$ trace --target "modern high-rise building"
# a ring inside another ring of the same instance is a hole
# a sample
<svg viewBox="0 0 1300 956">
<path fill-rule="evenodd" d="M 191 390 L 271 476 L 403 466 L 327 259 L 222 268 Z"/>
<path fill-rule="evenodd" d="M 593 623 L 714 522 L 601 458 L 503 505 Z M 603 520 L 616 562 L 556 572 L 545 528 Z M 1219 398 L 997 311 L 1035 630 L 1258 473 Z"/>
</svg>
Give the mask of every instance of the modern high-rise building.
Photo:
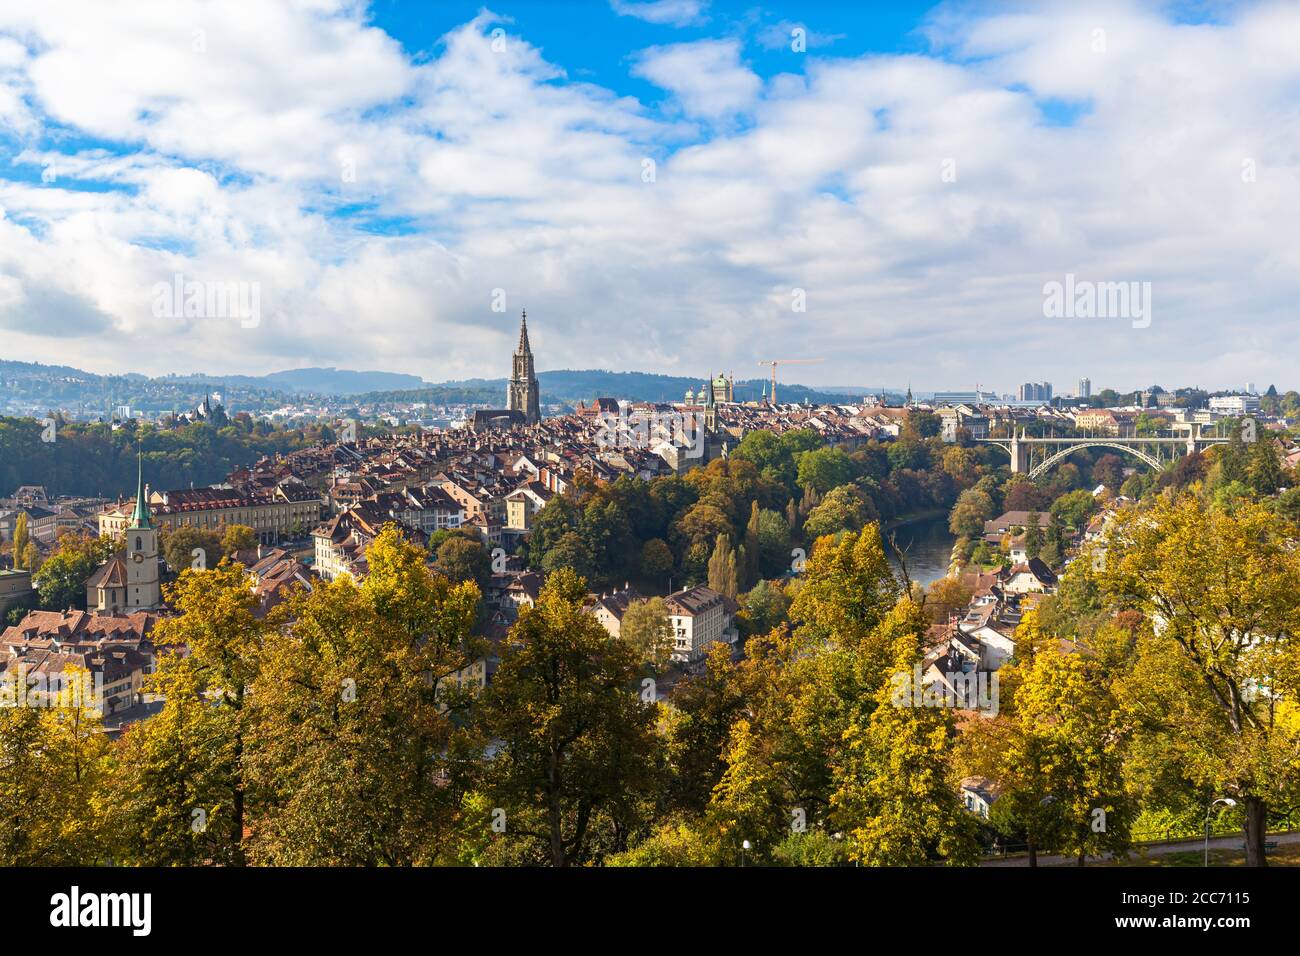
<svg viewBox="0 0 1300 956">
<path fill-rule="evenodd" d="M 513 358 L 512 374 L 508 385 L 507 406 L 509 410 L 523 413 L 526 423 L 531 425 L 540 422 L 539 388 L 534 369 L 534 362 L 528 337 L 525 309 L 522 316 L 519 343 Z"/>
<path fill-rule="evenodd" d="M 1018 400 L 1023 402 L 1032 401 L 1050 402 L 1052 398 L 1052 387 L 1049 382 L 1042 383 L 1025 383 L 1018 388 Z"/>
<path fill-rule="evenodd" d="M 1091 383 L 1090 379 L 1085 377 L 1079 380 L 1077 388 L 1076 396 L 1080 398 L 1091 398 Z"/>
</svg>

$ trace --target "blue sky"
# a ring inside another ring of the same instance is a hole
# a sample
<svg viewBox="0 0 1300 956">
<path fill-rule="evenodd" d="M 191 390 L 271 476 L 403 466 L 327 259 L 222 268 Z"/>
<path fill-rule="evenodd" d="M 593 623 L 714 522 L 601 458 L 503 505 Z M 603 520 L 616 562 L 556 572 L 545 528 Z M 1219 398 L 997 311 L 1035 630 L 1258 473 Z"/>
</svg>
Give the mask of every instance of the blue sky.
<svg viewBox="0 0 1300 956">
<path fill-rule="evenodd" d="M 308 365 L 393 369 L 436 380 L 505 374 L 521 308 L 528 307 L 538 367 L 758 374 L 763 357 L 822 358 L 799 375 L 808 383 L 1011 389 L 1024 380 L 1052 380 L 1061 392 L 1086 375 L 1099 387 L 1288 381 L 1300 258 L 1291 239 L 1300 204 L 1300 11 L 1294 3 L 739 3 L 716 0 L 461 3 L 141 0 L 126 7 L 76 0 L 0 9 L 0 355 L 107 371 L 255 373 Z M 1044 290 L 1069 275 L 1086 284 L 1150 283 L 1149 315 L 1047 316 Z M 193 313 L 174 314 L 158 292 L 179 277 L 198 293 Z M 240 292 L 256 316 L 233 314 L 221 291 Z"/>
</svg>

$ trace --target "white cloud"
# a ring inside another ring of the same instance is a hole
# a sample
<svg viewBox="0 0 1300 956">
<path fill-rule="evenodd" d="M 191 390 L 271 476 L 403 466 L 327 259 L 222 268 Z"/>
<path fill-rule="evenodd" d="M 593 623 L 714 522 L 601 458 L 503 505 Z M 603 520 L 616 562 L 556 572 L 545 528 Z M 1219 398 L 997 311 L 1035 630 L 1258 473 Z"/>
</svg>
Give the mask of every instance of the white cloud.
<svg viewBox="0 0 1300 956">
<path fill-rule="evenodd" d="M 610 0 L 611 8 L 620 15 L 633 17 L 651 23 L 680 27 L 703 24 L 707 19 L 703 12 L 707 6 L 706 0 Z"/>
<path fill-rule="evenodd" d="M 721 118 L 748 111 L 755 103 L 763 85 L 758 76 L 741 63 L 739 40 L 706 40 L 651 48 L 642 52 L 633 69 L 633 73 L 674 94 L 687 115 L 709 119 Z"/>
<path fill-rule="evenodd" d="M 1294 121 L 1300 12 L 1290 5 L 1246 7 L 1218 25 L 1175 24 L 1145 6 L 1117 5 L 1082 17 L 1067 6 L 976 14 L 949 7 L 928 29 L 949 56 L 800 57 L 799 73 L 759 80 L 732 39 L 653 48 L 631 68 L 672 94 L 662 109 L 577 81 L 517 33 L 495 52 L 490 12 L 449 33 L 427 61 L 414 62 L 349 4 L 131 5 L 129 12 L 66 2 L 0 11 L 0 112 L 27 178 L 0 180 L 0 326 L 5 355 L 103 370 L 256 372 L 307 364 L 394 369 L 434 379 L 503 374 L 524 305 L 540 368 L 609 367 L 700 374 L 713 366 L 752 376 L 767 353 L 826 357 L 802 379 L 825 382 L 955 387 L 1091 377 L 1096 385 L 1294 383 L 1293 354 L 1300 255 L 1291 239 L 1300 210 L 1300 129 Z M 1088 280 L 1153 282 L 1153 325 L 1042 318 L 1042 285 L 1069 272 Z M 257 281 L 262 287 L 262 324 L 154 318 L 149 289 L 178 272 L 195 279 Z M 39 135 L 42 123 L 60 124 L 118 148 L 100 149 Z M 1054 98 L 1087 108 L 1072 126 L 1048 122 L 1042 107 Z M 191 55 L 192 24 L 206 29 L 206 53 Z M 807 290 L 808 313 L 790 311 L 791 288 Z M 495 288 L 507 290 L 509 314 L 490 310 Z M 54 182 L 29 181 L 48 162 L 58 171 Z M 1090 46 L 1097 27 L 1106 30 L 1103 52 Z"/>
</svg>

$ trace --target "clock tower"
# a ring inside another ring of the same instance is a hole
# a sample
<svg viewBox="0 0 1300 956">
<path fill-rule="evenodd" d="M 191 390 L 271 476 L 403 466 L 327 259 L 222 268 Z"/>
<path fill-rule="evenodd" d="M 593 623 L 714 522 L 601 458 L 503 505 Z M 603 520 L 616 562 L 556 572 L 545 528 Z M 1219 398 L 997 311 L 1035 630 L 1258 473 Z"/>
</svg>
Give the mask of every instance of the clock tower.
<svg viewBox="0 0 1300 956">
<path fill-rule="evenodd" d="M 131 522 L 125 531 L 126 541 L 126 593 L 125 608 L 127 612 L 157 609 L 161 604 L 159 560 L 157 541 L 159 535 L 152 525 L 151 516 L 142 477 L 142 455 L 138 463 L 138 481 L 135 508 Z"/>
</svg>

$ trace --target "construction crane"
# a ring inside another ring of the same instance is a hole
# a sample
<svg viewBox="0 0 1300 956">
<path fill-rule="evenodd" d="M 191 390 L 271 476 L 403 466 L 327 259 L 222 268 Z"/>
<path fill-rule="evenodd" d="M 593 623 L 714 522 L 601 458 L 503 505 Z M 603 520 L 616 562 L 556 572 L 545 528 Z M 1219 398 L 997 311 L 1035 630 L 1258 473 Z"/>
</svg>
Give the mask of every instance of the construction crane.
<svg viewBox="0 0 1300 956">
<path fill-rule="evenodd" d="M 777 369 L 778 365 L 793 364 L 814 364 L 825 360 L 821 358 L 807 358 L 803 359 L 792 359 L 760 360 L 757 364 L 771 366 L 771 391 L 769 399 L 772 406 L 776 406 L 776 395 Z"/>
</svg>

